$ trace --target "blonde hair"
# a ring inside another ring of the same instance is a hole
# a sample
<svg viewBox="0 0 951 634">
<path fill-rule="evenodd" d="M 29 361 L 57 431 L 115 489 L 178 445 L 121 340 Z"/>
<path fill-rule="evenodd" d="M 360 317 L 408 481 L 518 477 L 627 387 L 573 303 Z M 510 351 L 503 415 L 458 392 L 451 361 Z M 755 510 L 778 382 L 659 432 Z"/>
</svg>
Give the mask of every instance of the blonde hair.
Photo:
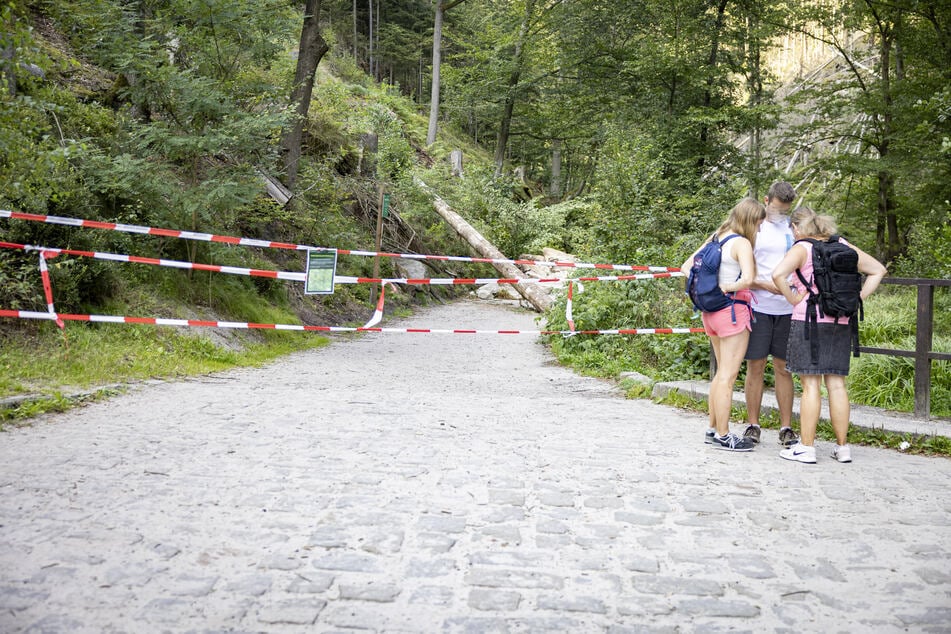
<svg viewBox="0 0 951 634">
<path fill-rule="evenodd" d="M 809 207 L 801 206 L 794 210 L 790 217 L 790 223 L 796 226 L 800 235 L 804 236 L 821 238 L 826 239 L 837 233 L 837 226 L 833 218 L 827 215 L 819 215 Z"/>
<path fill-rule="evenodd" d="M 746 197 L 739 201 L 731 211 L 728 217 L 717 230 L 717 235 L 724 232 L 732 231 L 746 238 L 755 246 L 755 240 L 761 223 L 766 216 L 765 207 L 761 202 L 751 197 Z"/>
</svg>

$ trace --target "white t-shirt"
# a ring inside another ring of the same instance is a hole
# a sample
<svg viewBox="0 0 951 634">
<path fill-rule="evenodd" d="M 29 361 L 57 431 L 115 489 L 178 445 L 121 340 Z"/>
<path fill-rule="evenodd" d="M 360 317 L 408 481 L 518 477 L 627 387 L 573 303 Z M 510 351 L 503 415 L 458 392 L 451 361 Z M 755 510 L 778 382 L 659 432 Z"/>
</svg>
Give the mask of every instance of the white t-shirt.
<svg viewBox="0 0 951 634">
<path fill-rule="evenodd" d="M 794 240 L 788 216 L 781 216 L 775 221 L 763 220 L 759 228 L 754 248 L 754 257 L 757 268 L 757 281 L 766 281 L 771 279 L 773 270 L 783 258 L 788 250 L 792 247 Z M 765 290 L 752 289 L 754 301 L 752 306 L 755 311 L 771 315 L 784 315 L 792 313 L 792 305 L 780 294 L 775 294 Z"/>
</svg>

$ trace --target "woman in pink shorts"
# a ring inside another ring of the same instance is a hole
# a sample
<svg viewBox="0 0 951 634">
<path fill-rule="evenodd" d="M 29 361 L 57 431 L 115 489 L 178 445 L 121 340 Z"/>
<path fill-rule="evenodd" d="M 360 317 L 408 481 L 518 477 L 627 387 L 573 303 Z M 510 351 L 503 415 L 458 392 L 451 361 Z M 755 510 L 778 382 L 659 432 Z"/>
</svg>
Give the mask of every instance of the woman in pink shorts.
<svg viewBox="0 0 951 634">
<path fill-rule="evenodd" d="M 741 302 L 715 312 L 702 312 L 702 318 L 706 333 L 710 339 L 717 363 L 717 371 L 711 382 L 708 401 L 709 427 L 705 435 L 705 442 L 729 451 L 750 451 L 754 448 L 751 440 L 738 436 L 730 431 L 729 424 L 734 384 L 745 355 L 750 331 L 751 311 L 748 307 L 752 297 L 748 290 L 756 275 L 753 248 L 760 223 L 765 217 L 765 206 L 754 198 L 744 198 L 731 211 L 729 216 L 713 235 L 685 261 L 681 270 L 688 275 L 695 255 L 715 236 L 720 243 L 732 235 L 736 235 L 723 245 L 718 278 L 720 290 Z"/>
</svg>

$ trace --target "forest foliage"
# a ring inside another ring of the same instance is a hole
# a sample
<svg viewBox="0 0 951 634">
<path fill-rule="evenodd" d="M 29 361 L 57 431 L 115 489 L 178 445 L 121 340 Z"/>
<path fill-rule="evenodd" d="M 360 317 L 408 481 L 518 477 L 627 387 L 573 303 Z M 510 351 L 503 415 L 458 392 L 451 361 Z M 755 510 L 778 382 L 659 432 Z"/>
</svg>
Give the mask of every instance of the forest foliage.
<svg viewBox="0 0 951 634">
<path fill-rule="evenodd" d="M 284 0 L 0 0 L 0 209 L 371 250 L 378 185 L 392 191 L 394 214 L 383 237 L 387 250 L 465 254 L 466 248 L 440 221 L 412 180 L 419 175 L 511 257 L 553 246 L 588 261 L 676 266 L 742 195 L 762 196 L 772 180 L 788 179 L 811 206 L 838 219 L 842 233 L 888 263 L 891 275 L 951 278 L 951 5 L 941 0 L 754 1 L 750 0 L 490 0 L 436 1 L 326 0 L 316 3 L 328 52 L 321 62 L 291 204 L 285 208 L 264 195 L 262 173 L 282 179 L 280 136 L 294 120 L 291 96 L 304 3 Z M 234 318 L 257 298 L 309 319 L 337 312 L 354 317 L 367 305 L 370 289 L 355 286 L 313 303 L 269 280 L 185 281 L 180 273 L 63 257 L 52 272 L 61 311 L 170 309 L 180 302 Z M 301 268 L 299 256 L 4 220 L 0 240 L 243 266 Z M 677 283 L 672 282 L 589 285 L 576 303 L 574 319 L 587 328 L 682 326 L 692 318 Z M 691 338 L 637 340 L 603 337 L 555 342 L 556 348 L 604 367 L 652 364 L 683 376 L 704 372 L 705 351 Z M 0 248 L 2 308 L 45 310 L 34 257 Z M 444 10 L 437 140 L 426 146 L 435 8 Z M 465 150 L 464 179 L 451 176 L 448 157 L 451 149 Z M 370 275 L 369 260 L 341 262 L 345 274 Z M 564 299 L 549 315 L 552 326 L 563 320 Z M 373 155 L 362 144 L 369 133 L 378 141 Z"/>
</svg>

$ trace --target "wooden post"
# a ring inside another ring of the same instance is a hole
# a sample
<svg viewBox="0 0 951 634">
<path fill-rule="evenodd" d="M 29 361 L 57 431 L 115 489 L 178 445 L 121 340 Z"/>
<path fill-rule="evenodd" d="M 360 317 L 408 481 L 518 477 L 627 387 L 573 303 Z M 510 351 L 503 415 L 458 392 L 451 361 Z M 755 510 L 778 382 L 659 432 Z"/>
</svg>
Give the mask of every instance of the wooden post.
<svg viewBox="0 0 951 634">
<path fill-rule="evenodd" d="M 917 306 L 914 383 L 915 415 L 926 420 L 930 419 L 931 360 L 930 356 L 933 340 L 933 308 L 934 286 L 927 283 L 919 283 L 917 287 Z"/>
</svg>

